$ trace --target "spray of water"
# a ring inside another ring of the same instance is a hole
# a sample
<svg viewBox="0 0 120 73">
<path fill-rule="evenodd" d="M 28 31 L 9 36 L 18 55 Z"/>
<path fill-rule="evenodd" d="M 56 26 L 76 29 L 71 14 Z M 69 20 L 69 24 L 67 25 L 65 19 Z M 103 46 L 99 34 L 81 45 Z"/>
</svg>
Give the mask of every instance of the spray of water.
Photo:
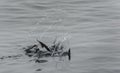
<svg viewBox="0 0 120 73">
<path fill-rule="evenodd" d="M 62 33 L 61 36 L 56 35 L 55 40 L 53 43 L 53 44 L 60 43 L 62 44 L 60 45 L 64 45 L 64 49 L 65 51 L 69 49 L 70 46 L 69 43 L 70 45 L 69 40 L 71 37 L 69 33 Z M 46 27 L 48 28 L 46 29 L 35 39 L 39 40 L 37 39 L 41 40 L 48 32 L 49 31 L 52 29 L 54 28 L 52 27 L 56 27 L 56 24 L 63 21 L 61 20 L 63 19 L 58 19 L 57 21 L 52 24 L 48 24 L 50 25 Z M 66 59 L 64 57 L 60 57 L 59 60 L 57 57 L 57 61 L 54 57 L 53 59 L 56 65 L 55 64 L 55 68 L 59 68 L 59 67 L 63 68 L 67 66 L 68 66 L 68 62 L 67 62 L 63 59 Z M 34 25 L 38 25 L 47 20 L 46 19 L 46 18 L 42 18 L 44 19 L 41 19 L 41 21 L 39 21 Z M 48 19 L 49 19 L 49 17 L 47 18 Z"/>
</svg>

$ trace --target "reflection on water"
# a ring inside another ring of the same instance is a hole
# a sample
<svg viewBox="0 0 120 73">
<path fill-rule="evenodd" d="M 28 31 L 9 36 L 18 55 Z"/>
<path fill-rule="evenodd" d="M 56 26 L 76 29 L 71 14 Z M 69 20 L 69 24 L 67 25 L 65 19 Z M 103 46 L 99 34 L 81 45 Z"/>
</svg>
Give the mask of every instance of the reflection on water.
<svg viewBox="0 0 120 73">
<path fill-rule="evenodd" d="M 48 36 L 52 36 L 69 33 L 68 34 L 73 38 L 70 39 L 70 43 L 72 48 L 72 61 L 70 62 L 70 66 L 66 68 L 61 70 L 57 70 L 58 73 L 64 72 L 65 73 L 67 72 L 72 73 L 120 73 L 119 69 L 120 67 L 120 48 L 119 50 L 120 37 L 119 33 L 120 29 L 120 9 L 119 5 L 120 5 L 119 0 L 68 0 L 63 0 L 57 1 L 59 0 L 1 0 L 0 3 L 0 54 L 1 56 L 21 53 L 19 49 L 15 49 L 30 44 L 35 43 L 36 39 L 39 39 L 42 34 L 43 36 L 43 33 L 50 35 Z M 51 72 L 55 72 L 57 71 L 53 69 L 53 63 L 42 64 L 41 66 L 34 66 L 33 64 L 21 62 L 22 61 L 26 62 L 27 58 L 26 59 L 22 59 L 21 61 L 15 61 L 15 65 L 8 64 L 8 62 L 6 62 L 4 66 L 3 63 L 0 67 L 0 72 L 3 73 L 13 73 L 24 72 L 35 73 L 36 68 L 40 67 L 40 69 L 43 68 L 42 72 L 46 73 Z M 48 27 L 53 26 L 50 28 Z M 16 69 L 17 71 L 14 70 Z"/>
</svg>

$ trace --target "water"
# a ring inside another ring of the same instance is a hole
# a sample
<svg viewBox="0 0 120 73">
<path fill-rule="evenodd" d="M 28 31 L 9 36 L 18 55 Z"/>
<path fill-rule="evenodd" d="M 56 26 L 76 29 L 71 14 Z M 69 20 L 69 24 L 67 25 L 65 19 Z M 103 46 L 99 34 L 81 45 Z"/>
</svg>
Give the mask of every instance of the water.
<svg viewBox="0 0 120 73">
<path fill-rule="evenodd" d="M 31 44 L 36 43 L 36 39 L 41 39 L 41 36 L 51 36 L 51 37 L 56 35 L 67 34 L 69 37 L 70 45 L 72 48 L 72 60 L 61 69 L 56 69 L 54 64 L 51 60 L 47 63 L 41 64 L 36 64 L 28 61 L 29 58 L 25 57 L 25 56 L 17 60 L 12 60 L 0 61 L 0 73 L 26 73 L 24 72 L 31 73 L 57 73 L 55 72 L 62 73 L 115 73 L 120 73 L 120 51 L 119 47 L 120 39 L 120 7 L 120 1 L 118 0 L 1 0 L 0 3 L 0 56 L 19 54 L 21 54 L 20 48 L 27 45 Z M 42 70 L 37 72 L 36 70 L 37 68 L 41 68 Z"/>
</svg>

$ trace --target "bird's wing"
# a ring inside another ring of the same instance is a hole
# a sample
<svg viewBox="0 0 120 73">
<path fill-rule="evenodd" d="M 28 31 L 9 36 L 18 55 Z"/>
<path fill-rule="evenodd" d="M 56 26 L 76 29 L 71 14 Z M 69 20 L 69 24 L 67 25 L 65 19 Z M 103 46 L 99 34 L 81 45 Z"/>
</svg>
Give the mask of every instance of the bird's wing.
<svg viewBox="0 0 120 73">
<path fill-rule="evenodd" d="M 38 40 L 37 40 L 41 46 L 42 48 L 46 48 L 47 51 L 51 52 L 51 51 L 48 47 L 47 45 L 42 42 Z"/>
</svg>

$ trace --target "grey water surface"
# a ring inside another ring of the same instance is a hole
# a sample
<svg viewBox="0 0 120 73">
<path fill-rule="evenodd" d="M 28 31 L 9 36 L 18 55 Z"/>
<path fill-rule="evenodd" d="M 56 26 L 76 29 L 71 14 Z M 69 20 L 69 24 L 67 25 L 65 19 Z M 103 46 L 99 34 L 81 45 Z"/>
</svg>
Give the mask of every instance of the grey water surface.
<svg viewBox="0 0 120 73">
<path fill-rule="evenodd" d="M 28 45 L 36 43 L 36 39 L 40 39 L 40 41 L 42 37 L 50 37 L 54 39 L 55 35 L 61 36 L 61 35 L 69 37 L 69 46 L 71 47 L 72 55 L 72 59 L 71 61 L 63 62 L 66 64 L 59 64 L 57 69 L 54 62 L 50 57 L 50 61 L 46 63 L 40 64 L 36 64 L 32 62 L 28 62 L 28 57 L 24 56 L 19 59 L 12 59 L 0 60 L 0 73 L 120 73 L 120 0 L 0 0 L 0 56 L 4 56 L 21 54 L 22 52 L 20 48 Z M 51 42 L 51 41 L 47 40 L 46 38 L 46 43 Z M 40 70 L 42 71 L 36 71 L 36 69 Z"/>
</svg>

